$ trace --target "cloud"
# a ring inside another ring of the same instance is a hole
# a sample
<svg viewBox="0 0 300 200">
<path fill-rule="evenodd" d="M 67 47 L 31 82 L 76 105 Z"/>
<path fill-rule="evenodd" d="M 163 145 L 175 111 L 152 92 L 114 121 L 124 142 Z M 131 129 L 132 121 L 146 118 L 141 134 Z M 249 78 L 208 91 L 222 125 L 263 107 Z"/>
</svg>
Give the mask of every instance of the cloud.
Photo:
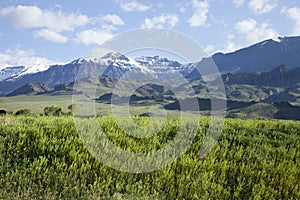
<svg viewBox="0 0 300 200">
<path fill-rule="evenodd" d="M 100 44 L 109 39 L 113 37 L 113 35 L 109 32 L 101 30 L 88 29 L 90 30 L 85 30 L 80 32 L 76 34 L 76 39 L 74 40 L 78 43 L 81 43 L 86 45 L 95 44 Z"/>
<path fill-rule="evenodd" d="M 209 11 L 209 5 L 208 1 L 206 1 L 192 0 L 192 4 L 194 11 L 193 15 L 188 20 L 189 25 L 192 27 L 196 27 L 201 26 L 205 24 L 207 19 L 207 15 Z"/>
<path fill-rule="evenodd" d="M 117 3 L 119 3 L 121 9 L 128 12 L 135 11 L 143 12 L 149 10 L 151 7 L 151 5 L 145 5 L 135 0 L 117 0 Z"/>
<path fill-rule="evenodd" d="M 10 7 L 4 8 L 0 10 L 0 16 L 9 18 L 13 26 L 18 29 L 35 28 L 45 28 L 50 30 L 61 31 L 71 31 L 78 27 L 85 25 L 89 22 L 89 18 L 85 15 L 79 14 L 73 14 L 75 13 L 68 14 L 58 11 L 54 12 L 49 10 L 42 10 L 35 6 L 20 6 L 15 7 Z"/>
<path fill-rule="evenodd" d="M 248 5 L 248 6 L 254 13 L 259 14 L 264 14 L 269 12 L 274 9 L 277 5 L 276 4 L 276 0 L 275 2 L 270 0 L 251 0 Z"/>
<path fill-rule="evenodd" d="M 242 35 L 243 37 L 243 41 L 245 41 L 246 45 L 247 45 L 255 43 L 268 39 L 278 37 L 278 33 L 270 27 L 271 26 L 267 23 L 258 24 L 255 20 L 250 18 L 251 19 L 247 19 L 237 22 L 234 27 L 238 34 Z"/>
<path fill-rule="evenodd" d="M 180 6 L 179 11 L 182 13 L 186 12 L 186 8 L 185 7 L 181 7 Z"/>
<path fill-rule="evenodd" d="M 233 3 L 238 7 L 242 6 L 245 2 L 245 0 L 233 0 Z"/>
<path fill-rule="evenodd" d="M 66 43 L 68 40 L 68 38 L 54 31 L 47 29 L 41 29 L 43 30 L 36 31 L 34 34 L 35 37 L 39 37 L 44 38 L 50 41 L 58 43 Z"/>
<path fill-rule="evenodd" d="M 292 7 L 294 8 L 288 8 L 290 9 L 284 8 L 281 12 L 283 13 L 289 18 L 295 22 L 295 26 L 293 32 L 294 35 L 300 35 L 300 8 L 296 7 Z"/>
<path fill-rule="evenodd" d="M 179 9 L 179 12 L 184 13 L 187 11 L 187 8 L 189 5 L 188 1 L 187 3 L 176 3 L 175 6 L 176 7 Z"/>
<path fill-rule="evenodd" d="M 233 52 L 237 50 L 242 48 L 242 46 L 237 44 L 236 43 L 236 36 L 234 34 L 230 33 L 226 32 L 228 33 L 224 33 L 225 41 L 224 39 L 224 44 L 225 44 L 223 49 L 218 49 L 220 50 L 214 51 L 217 52 L 228 53 Z"/>
<path fill-rule="evenodd" d="M 210 44 L 209 46 L 208 44 L 208 46 L 204 48 L 204 50 L 208 55 L 212 55 L 213 54 L 215 50 L 215 46 Z"/>
<path fill-rule="evenodd" d="M 177 15 L 171 14 L 163 14 L 159 16 L 156 16 L 150 19 L 151 18 L 146 18 L 141 26 L 143 28 L 173 28 L 179 21 L 179 19 Z"/>
<path fill-rule="evenodd" d="M 227 42 L 226 45 L 225 49 L 224 49 L 220 52 L 224 53 L 228 53 L 233 52 L 241 48 L 243 48 L 239 45 L 238 45 L 235 43 L 231 41 Z"/>
<path fill-rule="evenodd" d="M 105 21 L 112 23 L 114 25 L 125 25 L 124 21 L 117 15 L 113 14 L 114 15 L 109 14 L 104 16 L 101 18 Z"/>
<path fill-rule="evenodd" d="M 108 38 L 112 36 L 111 32 L 118 29 L 115 27 L 118 26 L 125 25 L 124 21 L 117 15 L 113 14 L 109 14 L 101 16 L 95 17 L 87 17 L 86 15 L 70 13 L 64 13 L 60 10 L 56 11 L 50 10 L 43 10 L 36 6 L 18 6 L 14 7 L 7 7 L 0 10 L 0 17 L 4 17 L 8 18 L 13 26 L 17 29 L 35 29 L 32 35 L 36 38 L 43 38 L 50 41 L 58 43 L 65 43 L 71 40 L 64 36 L 64 32 L 69 31 L 76 32 L 79 28 L 81 31 L 77 33 L 75 41 L 78 43 L 89 44 L 98 44 Z M 86 30 L 88 25 L 91 25 L 101 27 L 102 30 L 98 30 L 90 29 Z"/>
<path fill-rule="evenodd" d="M 52 64 L 55 62 L 43 57 L 36 56 L 36 55 L 33 50 L 24 50 L 17 48 L 15 49 L 8 49 L 4 51 L 6 52 L 1 53 L 0 51 L 0 67 L 17 66 L 47 66 Z"/>
</svg>

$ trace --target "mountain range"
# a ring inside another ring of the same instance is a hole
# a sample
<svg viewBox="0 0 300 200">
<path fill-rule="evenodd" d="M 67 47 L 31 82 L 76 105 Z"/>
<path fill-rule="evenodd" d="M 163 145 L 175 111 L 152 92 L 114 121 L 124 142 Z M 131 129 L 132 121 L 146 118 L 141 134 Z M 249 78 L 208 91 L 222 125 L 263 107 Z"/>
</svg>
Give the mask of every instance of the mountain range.
<svg viewBox="0 0 300 200">
<path fill-rule="evenodd" d="M 255 107 L 257 103 L 264 105 L 269 104 L 283 113 L 279 107 L 281 106 L 299 112 L 297 105 L 300 105 L 300 89 L 298 89 L 300 84 L 300 37 L 279 37 L 281 38 L 267 40 L 227 54 L 217 53 L 208 58 L 204 58 L 198 62 L 194 63 L 182 63 L 157 56 L 150 56 L 128 57 L 117 52 L 109 52 L 104 56 L 97 58 L 80 58 L 66 64 L 48 66 L 24 67 L 26 66 L 4 67 L 0 67 L 0 95 L 5 96 L 28 95 L 39 94 L 39 95 L 51 93 L 57 95 L 64 93 L 72 94 L 72 87 L 76 79 L 85 82 L 93 82 L 91 77 L 99 77 L 97 84 L 104 88 L 113 88 L 120 78 L 126 78 L 126 83 L 129 87 L 141 77 L 151 80 L 157 79 L 161 80 L 161 84 L 148 85 L 139 89 L 135 95 L 131 97 L 130 101 L 138 105 L 146 105 L 150 102 L 159 100 L 162 105 L 166 108 L 173 109 L 177 109 L 176 104 L 177 99 L 170 91 L 163 87 L 165 82 L 175 81 L 175 84 L 185 90 L 183 83 L 176 82 L 177 77 L 185 77 L 190 83 L 201 103 L 202 108 L 208 98 L 207 89 L 201 76 L 195 68 L 205 66 L 207 62 L 213 60 L 221 73 L 225 86 L 228 104 L 234 112 L 238 110 L 247 110 L 248 107 Z M 109 103 L 110 92 L 109 91 L 97 97 L 97 102 L 104 103 Z M 277 116 L 277 118 L 286 118 L 283 116 Z M 293 114 L 294 119 L 297 114 Z M 123 99 L 120 95 L 119 99 Z"/>
<path fill-rule="evenodd" d="M 172 73 L 179 73 L 190 79 L 200 79 L 200 74 L 194 70 L 195 66 L 200 67 L 205 64 L 206 59 L 213 59 L 221 73 L 231 73 L 233 74 L 245 72 L 258 72 L 269 71 L 283 64 L 288 70 L 296 67 L 300 67 L 300 37 L 283 37 L 276 40 L 270 39 L 236 51 L 234 52 L 225 54 L 221 53 L 214 54 L 211 58 L 205 58 L 197 63 L 188 63 L 182 64 L 176 61 L 171 61 L 166 58 L 161 58 L 158 56 L 145 56 L 129 58 L 118 53 L 111 52 L 100 58 L 81 58 L 66 64 L 49 66 L 35 67 L 26 67 L 22 66 L 12 67 L 4 67 L 0 68 L 0 94 L 5 95 L 22 86 L 29 82 L 36 82 L 45 83 L 52 86 L 74 81 L 80 67 L 85 65 L 85 71 L 81 71 L 81 79 L 97 73 L 116 78 L 120 78 L 129 71 L 133 74 L 135 70 L 137 74 L 141 73 L 150 76 L 157 76 L 162 75 L 161 79 L 168 79 L 167 75 L 172 76 Z"/>
</svg>

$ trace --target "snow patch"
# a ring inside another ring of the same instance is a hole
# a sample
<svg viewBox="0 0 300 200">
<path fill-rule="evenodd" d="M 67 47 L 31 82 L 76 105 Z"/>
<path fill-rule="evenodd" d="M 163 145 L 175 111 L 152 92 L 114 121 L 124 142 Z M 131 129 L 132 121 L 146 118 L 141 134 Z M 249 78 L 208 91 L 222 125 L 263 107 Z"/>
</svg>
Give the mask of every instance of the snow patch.
<svg viewBox="0 0 300 200">
<path fill-rule="evenodd" d="M 281 37 L 276 37 L 278 38 L 273 38 L 272 40 L 278 43 L 281 43 L 283 38 Z"/>
</svg>

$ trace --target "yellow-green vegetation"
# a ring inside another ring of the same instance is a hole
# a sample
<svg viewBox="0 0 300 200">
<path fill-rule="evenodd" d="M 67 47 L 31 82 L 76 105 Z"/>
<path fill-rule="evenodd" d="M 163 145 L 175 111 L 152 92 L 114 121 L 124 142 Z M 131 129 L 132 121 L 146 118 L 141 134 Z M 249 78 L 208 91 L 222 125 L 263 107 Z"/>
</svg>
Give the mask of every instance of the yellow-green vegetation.
<svg viewBox="0 0 300 200">
<path fill-rule="evenodd" d="M 29 109 L 34 113 L 44 113 L 44 108 L 48 106 L 55 105 L 61 107 L 64 111 L 68 111 L 67 107 L 71 104 L 72 104 L 72 96 L 70 95 L 60 95 L 56 96 L 48 95 L 18 95 L 20 96 L 6 97 L 0 97 L 0 108 L 6 110 L 15 112 L 21 109 Z"/>
<path fill-rule="evenodd" d="M 232 119 L 226 120 L 223 131 L 218 143 L 209 155 L 203 158 L 199 158 L 200 147 L 209 124 L 209 118 L 199 118 L 198 132 L 193 143 L 186 153 L 173 163 L 162 169 L 153 172 L 134 174 L 117 171 L 106 166 L 92 156 L 86 148 L 78 134 L 72 117 L 68 116 L 55 117 L 39 116 L 0 116 L 0 199 L 300 199 L 300 123 L 291 121 L 264 121 Z M 174 137 L 179 119 L 169 119 L 161 132 L 149 139 L 139 139 L 128 136 L 122 133 L 111 116 L 98 118 L 101 126 L 111 140 L 122 149 L 141 152 L 157 150 Z M 149 118 L 135 118 L 136 123 L 144 126 L 148 124 Z M 88 124 L 90 119 L 81 119 L 83 124 Z"/>
</svg>

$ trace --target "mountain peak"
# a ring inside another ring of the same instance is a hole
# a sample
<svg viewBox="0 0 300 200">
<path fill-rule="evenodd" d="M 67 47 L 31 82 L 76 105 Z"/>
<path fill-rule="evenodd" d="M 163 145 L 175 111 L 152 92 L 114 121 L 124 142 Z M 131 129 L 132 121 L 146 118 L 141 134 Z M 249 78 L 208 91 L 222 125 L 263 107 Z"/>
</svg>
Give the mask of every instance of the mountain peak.
<svg viewBox="0 0 300 200">
<path fill-rule="evenodd" d="M 118 59 L 126 57 L 125 58 L 127 57 L 122 54 L 118 52 L 109 52 L 107 53 L 103 56 L 99 58 L 104 59 L 108 59 L 109 58 L 114 59 Z"/>
<path fill-rule="evenodd" d="M 283 37 L 279 37 L 281 36 L 274 38 L 272 40 L 278 43 L 279 43 L 285 38 Z"/>
<path fill-rule="evenodd" d="M 296 67 L 299 67 L 300 59 L 300 36 L 295 36 L 293 37 L 279 37 L 276 39 L 269 39 L 242 49 L 240 49 L 234 52 L 225 54 L 219 53 L 212 56 L 213 59 L 216 64 L 221 72 L 228 72 L 232 71 L 237 72 L 247 72 L 264 71 L 268 71 L 282 64 L 283 64 L 289 69 Z"/>
</svg>

